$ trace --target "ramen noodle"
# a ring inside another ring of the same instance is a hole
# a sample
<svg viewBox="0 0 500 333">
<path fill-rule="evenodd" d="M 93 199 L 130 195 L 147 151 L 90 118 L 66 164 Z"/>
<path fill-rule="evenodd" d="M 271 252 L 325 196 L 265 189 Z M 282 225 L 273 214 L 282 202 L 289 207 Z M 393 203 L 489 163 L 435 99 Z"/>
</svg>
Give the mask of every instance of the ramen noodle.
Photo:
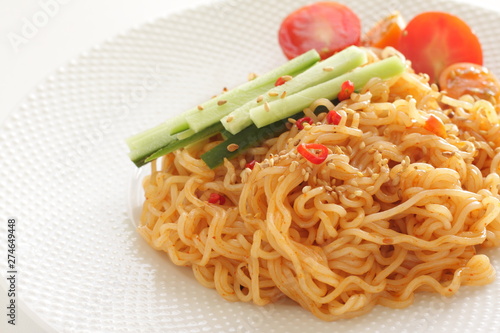
<svg viewBox="0 0 500 333">
<path fill-rule="evenodd" d="M 403 308 L 413 303 L 415 292 L 429 291 L 448 296 L 456 293 L 461 285 L 482 285 L 492 282 L 495 272 L 487 256 L 479 253 L 482 248 L 500 246 L 500 198 L 499 193 L 500 125 L 494 103 L 468 96 L 452 99 L 427 82 L 429 77 L 415 74 L 409 65 L 402 76 L 384 82 L 374 78 L 358 93 L 335 105 L 327 100 L 319 100 L 304 112 L 314 121 L 300 129 L 290 120 L 289 130 L 211 171 L 199 157 L 222 141 L 218 136 L 167 155 L 152 165 L 152 174 L 144 179 L 145 200 L 138 231 L 153 248 L 165 251 L 175 265 L 190 266 L 197 280 L 204 286 L 215 289 L 225 300 L 250 302 L 263 306 L 287 296 L 324 321 L 352 317 L 365 313 L 378 304 L 394 308 Z M 297 146 L 303 143 L 316 143 L 328 147 L 328 157 L 320 164 L 313 164 L 298 153 Z M 440 137 L 423 126 L 431 114 L 445 124 L 447 137 Z M 342 118 L 337 126 L 325 121 L 327 109 L 336 111 Z M 377 52 L 367 50 L 372 61 L 387 57 L 391 51 Z M 213 192 L 225 199 L 215 203 L 208 202 Z M 245 166 L 252 160 L 258 161 L 252 169 Z"/>
</svg>

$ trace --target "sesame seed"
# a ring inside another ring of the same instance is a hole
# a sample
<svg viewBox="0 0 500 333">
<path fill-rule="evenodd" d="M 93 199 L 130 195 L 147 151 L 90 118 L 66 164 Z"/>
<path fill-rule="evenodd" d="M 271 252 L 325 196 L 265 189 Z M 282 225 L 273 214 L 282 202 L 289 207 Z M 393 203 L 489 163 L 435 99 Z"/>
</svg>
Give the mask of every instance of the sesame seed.
<svg viewBox="0 0 500 333">
<path fill-rule="evenodd" d="M 267 94 L 271 97 L 275 97 L 278 96 L 278 93 L 276 92 L 270 92 Z"/>
<path fill-rule="evenodd" d="M 220 106 L 225 104 L 228 102 L 225 100 L 220 100 L 216 103 Z"/>
<path fill-rule="evenodd" d="M 311 186 L 307 185 L 309 186 L 304 186 L 302 189 L 302 193 L 306 193 L 310 191 L 311 190 Z"/>
<path fill-rule="evenodd" d="M 306 174 L 306 170 L 304 169 L 302 169 L 301 172 L 302 175 L 305 175 Z"/>
<path fill-rule="evenodd" d="M 325 185 L 325 189 L 330 192 L 334 190 L 333 189 L 332 187 L 327 185 L 326 187 Z"/>
<path fill-rule="evenodd" d="M 282 182 L 284 180 L 285 176 L 283 175 L 282 175 L 278 178 L 278 182 Z"/>
<path fill-rule="evenodd" d="M 373 186 L 368 186 L 366 189 L 367 192 L 371 192 L 376 188 Z"/>
<path fill-rule="evenodd" d="M 293 77 L 289 75 L 286 75 L 281 77 L 283 81 L 288 82 L 286 81 L 290 81 Z"/>
<path fill-rule="evenodd" d="M 354 195 L 358 197 L 361 196 L 362 196 L 363 192 L 364 191 L 359 190 L 355 190 L 357 191 L 354 191 Z"/>
<path fill-rule="evenodd" d="M 290 152 L 289 156 L 293 159 L 296 159 L 297 158 L 297 154 L 293 152 Z"/>
<path fill-rule="evenodd" d="M 255 73 L 250 73 L 248 76 L 248 81 L 251 81 L 255 79 L 255 77 L 256 79 L 258 75 Z"/>
<path fill-rule="evenodd" d="M 334 68 L 330 66 L 326 67 L 325 67 L 322 69 L 326 72 L 330 72 L 334 70 Z"/>
<path fill-rule="evenodd" d="M 296 169 L 299 164 L 297 161 L 292 161 L 292 163 L 291 163 L 289 168 L 290 172 L 292 172 L 293 173 Z"/>
<path fill-rule="evenodd" d="M 292 118 L 288 118 L 288 122 L 294 124 L 296 123 L 296 119 Z"/>
<path fill-rule="evenodd" d="M 364 141 L 360 143 L 359 147 L 360 149 L 364 149 L 366 147 L 366 143 Z"/>
<path fill-rule="evenodd" d="M 356 180 L 352 180 L 351 185 L 357 187 L 358 185 L 357 181 Z"/>
<path fill-rule="evenodd" d="M 269 112 L 270 111 L 270 107 L 268 102 L 266 101 L 264 104 L 264 108 L 266 112 Z"/>
<path fill-rule="evenodd" d="M 304 181 L 308 181 L 310 174 L 309 173 L 305 173 L 304 177 Z"/>
<path fill-rule="evenodd" d="M 229 123 L 235 118 L 233 116 L 229 116 L 226 118 L 226 122 Z"/>
<path fill-rule="evenodd" d="M 240 147 L 237 144 L 231 143 L 233 144 L 229 144 L 227 147 L 227 149 L 229 152 L 233 152 L 235 151 Z"/>
<path fill-rule="evenodd" d="M 257 103 L 260 103 L 263 99 L 264 97 L 261 95 L 259 95 L 256 100 Z"/>
<path fill-rule="evenodd" d="M 199 105 L 198 104 L 197 108 L 200 112 L 201 111 L 204 109 L 203 106 Z"/>
<path fill-rule="evenodd" d="M 280 97 L 282 99 L 284 99 L 286 97 L 287 93 L 288 92 L 284 91 L 283 92 Z"/>
</svg>

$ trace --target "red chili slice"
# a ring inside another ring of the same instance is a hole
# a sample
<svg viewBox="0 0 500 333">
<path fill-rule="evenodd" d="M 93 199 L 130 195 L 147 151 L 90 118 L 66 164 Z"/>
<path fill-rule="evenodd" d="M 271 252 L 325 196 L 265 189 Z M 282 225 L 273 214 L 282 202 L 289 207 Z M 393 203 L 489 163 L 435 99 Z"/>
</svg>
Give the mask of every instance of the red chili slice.
<svg viewBox="0 0 500 333">
<path fill-rule="evenodd" d="M 300 130 L 304 129 L 303 123 L 305 122 L 311 124 L 311 125 L 313 124 L 313 120 L 309 117 L 305 117 L 298 119 L 295 124 L 296 124 L 297 128 Z"/>
<path fill-rule="evenodd" d="M 245 165 L 245 168 L 249 168 L 250 170 L 254 170 L 252 169 L 256 166 L 254 165 L 258 162 L 255 160 L 253 160 L 249 162 Z"/>
<path fill-rule="evenodd" d="M 444 125 L 442 121 L 437 117 L 433 115 L 430 115 L 428 119 L 426 121 L 424 125 L 424 129 L 425 129 L 440 137 L 445 138 L 447 137 L 447 133 Z"/>
<path fill-rule="evenodd" d="M 348 80 L 346 81 L 344 81 L 341 86 L 341 90 L 338 95 L 338 100 L 341 101 L 345 100 L 349 98 L 350 98 L 351 93 L 355 92 L 354 91 L 354 85 L 352 81 Z"/>
<path fill-rule="evenodd" d="M 208 202 L 212 204 L 217 204 L 218 202 L 221 206 L 222 205 L 225 203 L 225 198 L 224 196 L 217 193 L 211 193 L 209 198 L 208 201 Z"/>
<path fill-rule="evenodd" d="M 287 79 L 286 78 L 282 76 L 283 77 L 280 77 L 276 80 L 275 85 L 275 86 L 279 86 L 285 84 L 283 83 L 287 82 Z"/>
<path fill-rule="evenodd" d="M 339 114 L 334 110 L 330 110 L 332 111 L 329 111 L 326 117 L 326 120 L 328 124 L 332 124 L 337 125 L 339 124 L 342 118 L 340 114 Z"/>
<path fill-rule="evenodd" d="M 315 164 L 320 164 L 325 161 L 328 155 L 328 148 L 322 144 L 318 144 L 312 143 L 306 144 L 302 143 L 297 147 L 297 151 L 305 158 L 309 161 Z"/>
</svg>

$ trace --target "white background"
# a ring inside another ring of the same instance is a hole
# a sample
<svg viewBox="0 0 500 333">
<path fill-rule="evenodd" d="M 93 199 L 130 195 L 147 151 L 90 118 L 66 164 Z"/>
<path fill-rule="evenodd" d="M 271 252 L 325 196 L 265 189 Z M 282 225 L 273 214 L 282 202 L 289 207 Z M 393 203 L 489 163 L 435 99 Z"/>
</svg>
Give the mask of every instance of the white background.
<svg viewBox="0 0 500 333">
<path fill-rule="evenodd" d="M 93 46 L 146 21 L 204 3 L 214 2 L 214 0 L 93 0 L 0 0 L 0 124 L 4 122 L 9 115 L 16 110 L 17 106 L 43 79 L 70 60 Z M 3 315 L 0 321 L 0 332 L 44 332 L 28 318 L 34 314 L 19 312 L 18 317 L 18 324 L 15 330 L 10 327 L 6 328 L 6 321 Z M 486 0 L 480 1 L 460 0 L 500 11 L 498 0 Z M 5 291 L 0 290 L 0 307 L 4 308 Z M 29 29 L 30 23 L 35 25 L 35 29 Z M 4 279 L 3 273 L 0 278 Z"/>
</svg>

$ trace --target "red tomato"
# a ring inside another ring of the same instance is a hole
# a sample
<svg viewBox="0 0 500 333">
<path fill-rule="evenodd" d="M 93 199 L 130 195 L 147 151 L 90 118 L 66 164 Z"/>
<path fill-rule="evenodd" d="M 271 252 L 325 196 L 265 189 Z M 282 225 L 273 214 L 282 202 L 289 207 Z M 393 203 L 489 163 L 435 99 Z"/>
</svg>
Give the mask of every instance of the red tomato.
<svg viewBox="0 0 500 333">
<path fill-rule="evenodd" d="M 439 77 L 439 86 L 441 90 L 445 90 L 450 97 L 457 98 L 465 94 L 469 94 L 484 99 L 489 100 L 493 97 L 499 100 L 500 94 L 500 84 L 496 77 L 484 67 L 476 64 L 468 63 L 458 63 L 450 66 L 443 70 Z"/>
<path fill-rule="evenodd" d="M 442 70 L 453 63 L 462 62 L 469 62 L 481 65 L 483 60 L 481 45 L 477 37 L 466 23 L 456 16 L 442 12 L 425 12 L 414 17 L 408 24 L 402 35 L 399 46 L 400 51 L 411 61 L 416 72 L 427 73 L 430 77 L 430 83 L 436 82 Z"/>
<path fill-rule="evenodd" d="M 279 42 L 282 49 L 287 58 L 291 59 L 299 55 L 312 49 L 316 49 L 323 59 L 324 59 L 345 48 L 351 45 L 359 45 L 361 33 L 361 24 L 357 15 L 350 9 L 344 5 L 334 2 L 318 2 L 313 4 L 303 7 L 291 13 L 282 23 L 279 30 Z"/>
<path fill-rule="evenodd" d="M 363 39 L 363 45 L 375 47 L 380 48 L 384 48 L 390 46 L 397 48 L 405 25 L 403 18 L 399 12 L 395 12 L 378 22 L 368 31 Z"/>
</svg>

